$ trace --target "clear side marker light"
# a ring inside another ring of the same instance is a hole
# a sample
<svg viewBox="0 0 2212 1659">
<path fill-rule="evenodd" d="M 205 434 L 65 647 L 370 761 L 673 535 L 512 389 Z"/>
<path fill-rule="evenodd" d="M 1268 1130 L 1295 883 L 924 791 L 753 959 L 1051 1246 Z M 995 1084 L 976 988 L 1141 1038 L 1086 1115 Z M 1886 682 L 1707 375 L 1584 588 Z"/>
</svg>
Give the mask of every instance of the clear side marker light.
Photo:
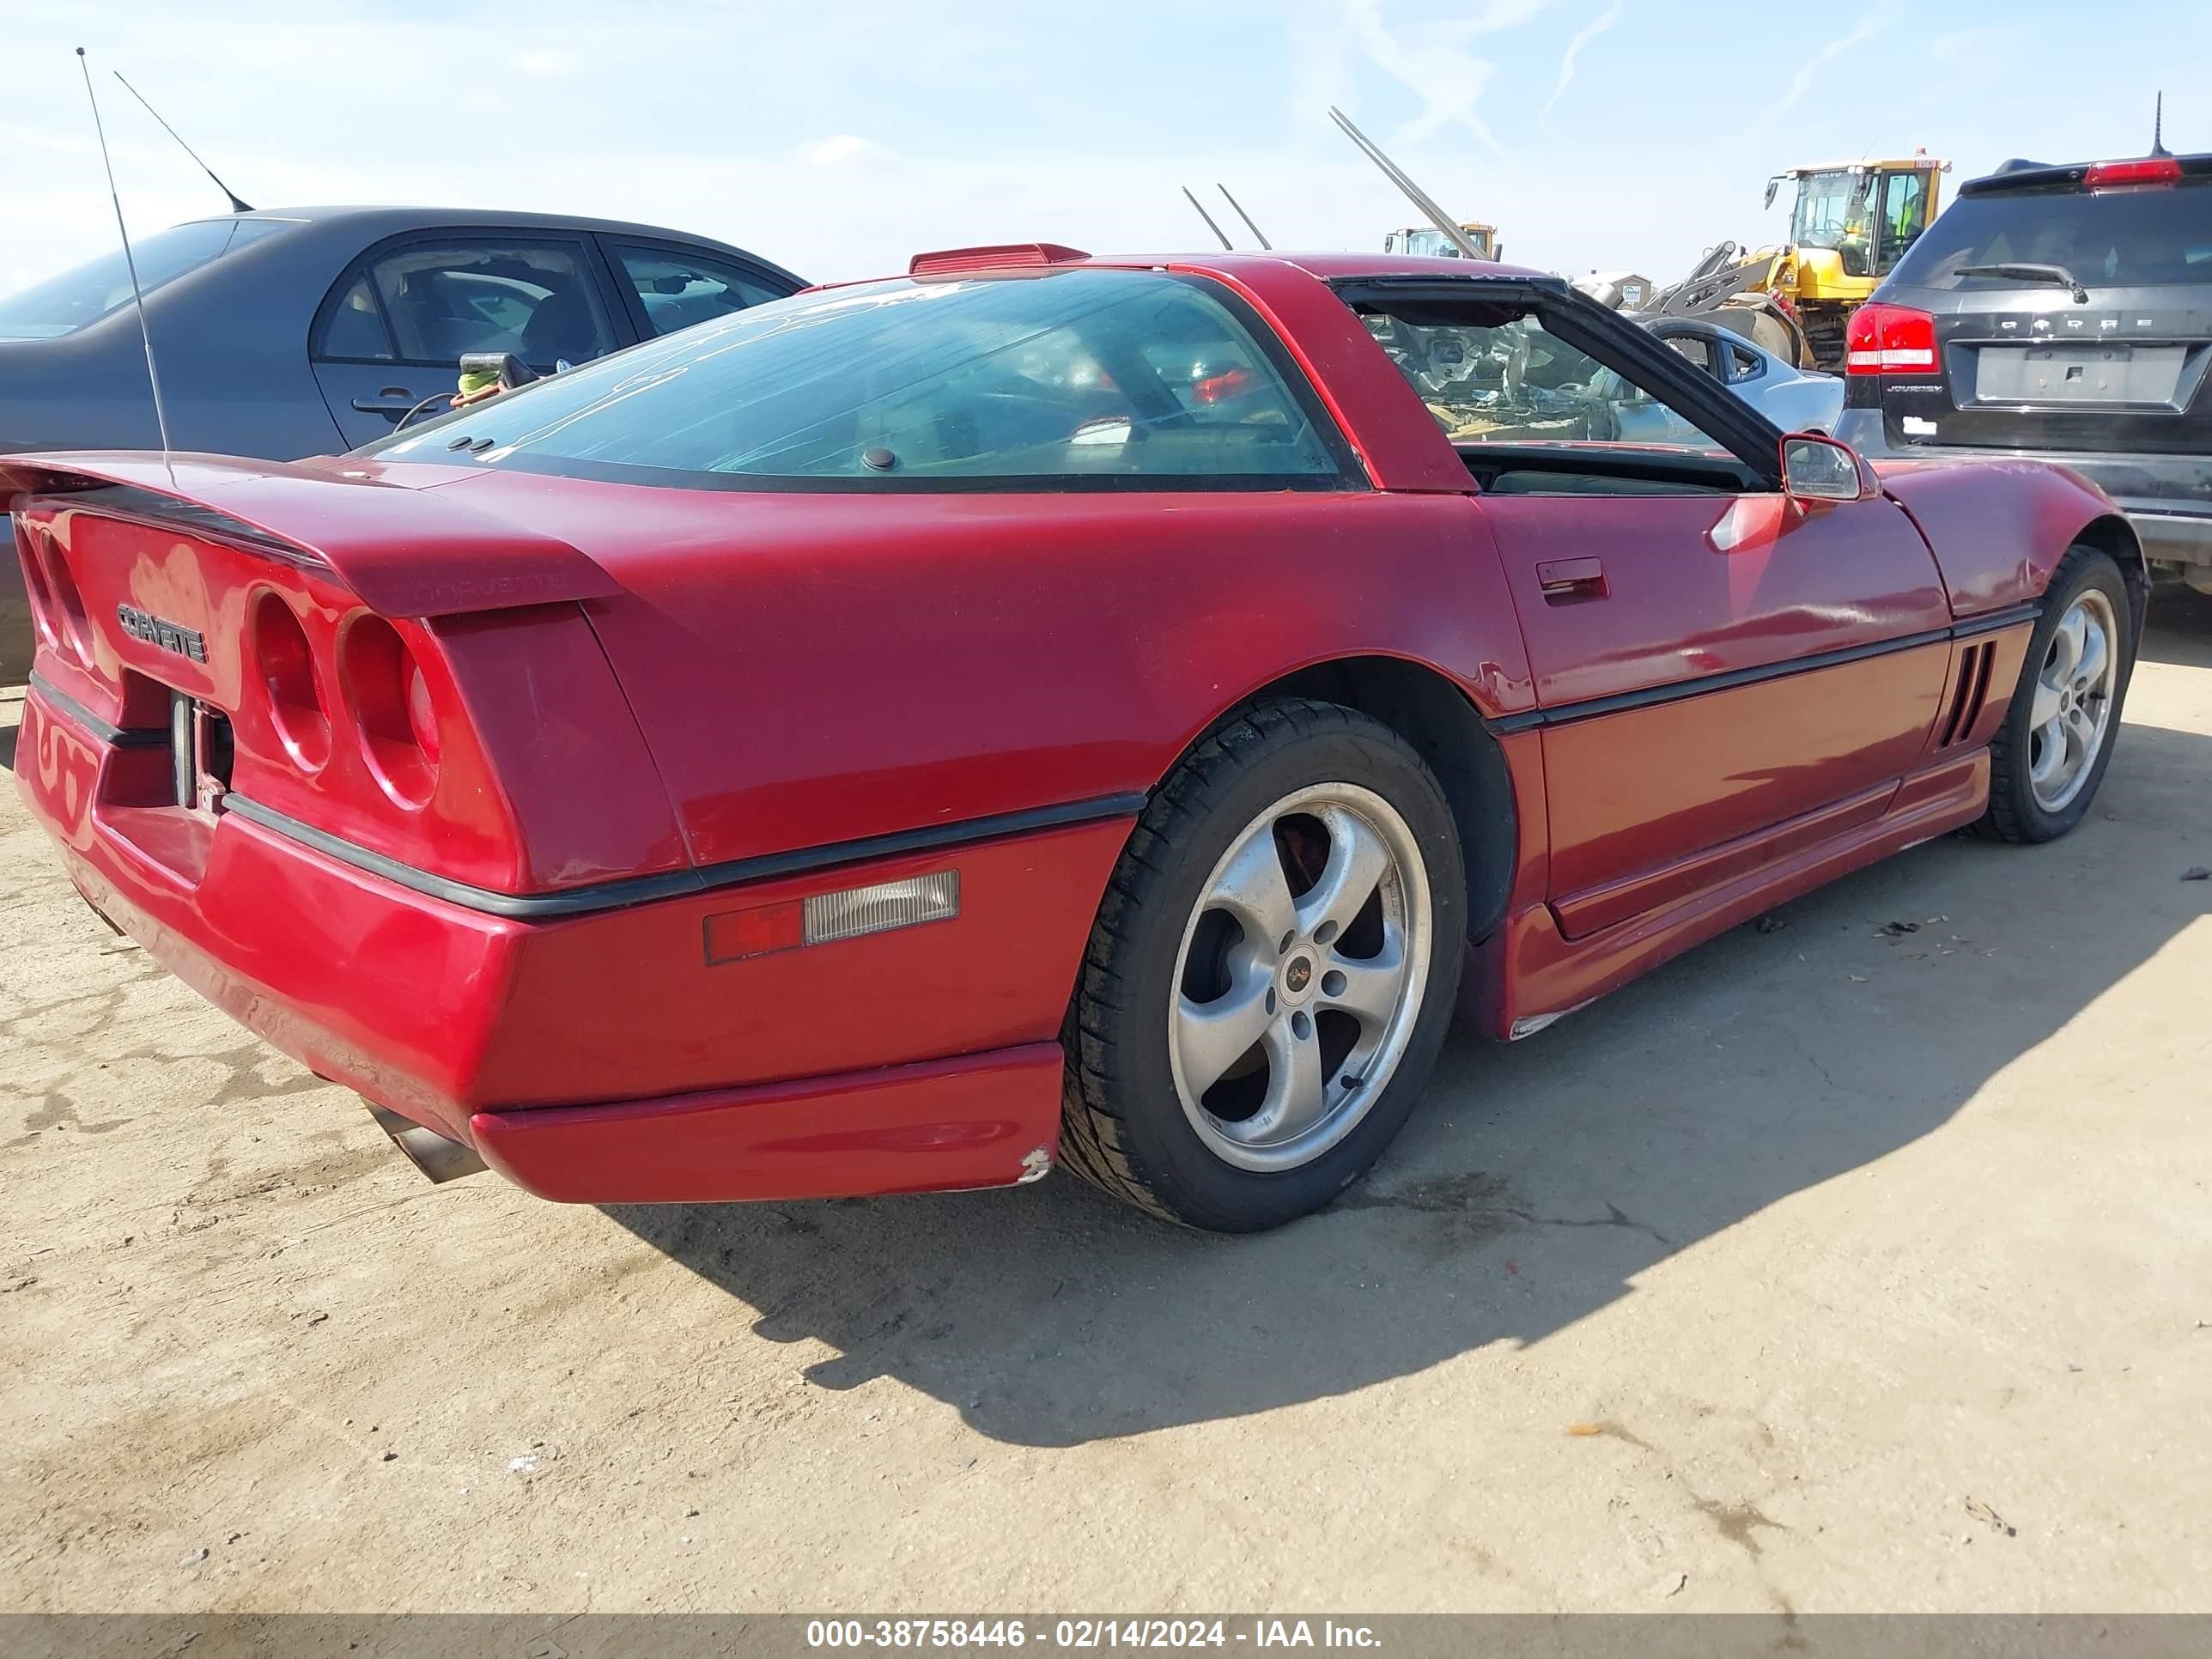
<svg viewBox="0 0 2212 1659">
<path fill-rule="evenodd" d="M 809 897 L 805 902 L 804 944 L 812 945 L 956 918 L 959 908 L 959 872 L 949 870 Z"/>
<path fill-rule="evenodd" d="M 705 957 L 710 966 L 794 949 L 854 939 L 957 917 L 959 912 L 959 872 L 953 869 L 708 916 L 704 924 Z"/>
</svg>

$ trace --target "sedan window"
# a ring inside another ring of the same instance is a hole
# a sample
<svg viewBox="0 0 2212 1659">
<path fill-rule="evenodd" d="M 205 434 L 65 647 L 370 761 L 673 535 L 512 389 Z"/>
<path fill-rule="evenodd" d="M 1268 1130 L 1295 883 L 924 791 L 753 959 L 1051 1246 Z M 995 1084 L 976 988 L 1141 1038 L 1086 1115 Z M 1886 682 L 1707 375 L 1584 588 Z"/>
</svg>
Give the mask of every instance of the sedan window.
<svg viewBox="0 0 2212 1659">
<path fill-rule="evenodd" d="M 1711 373 L 1718 374 L 1714 362 L 1711 343 L 1702 337 L 1693 334 L 1682 334 L 1668 337 L 1665 342 L 1672 349 L 1700 369 Z"/>
<path fill-rule="evenodd" d="M 400 361 L 450 368 L 465 352 L 512 353 L 541 372 L 592 361 L 613 349 L 617 343 L 596 287 L 575 252 L 565 246 L 518 244 L 504 245 L 408 245 L 376 258 L 368 271 L 392 328 Z"/>
<path fill-rule="evenodd" d="M 802 488 L 1335 488 L 1353 477 L 1353 464 L 1269 338 L 1213 283 L 1149 270 L 1081 269 L 1018 277 L 882 283 L 810 294 L 746 309 L 422 427 L 376 449 L 386 458 L 447 453 L 447 427 L 461 421 L 487 465 L 649 483 L 744 488 L 751 479 Z"/>
<path fill-rule="evenodd" d="M 639 245 L 619 245 L 614 249 L 623 274 L 637 293 L 653 332 L 662 335 L 783 296 L 783 289 L 767 286 L 756 276 L 727 263 L 675 249 Z"/>
<path fill-rule="evenodd" d="M 365 274 L 352 284 L 325 318 L 311 355 L 323 361 L 389 362 L 395 356 L 391 339 Z"/>
</svg>

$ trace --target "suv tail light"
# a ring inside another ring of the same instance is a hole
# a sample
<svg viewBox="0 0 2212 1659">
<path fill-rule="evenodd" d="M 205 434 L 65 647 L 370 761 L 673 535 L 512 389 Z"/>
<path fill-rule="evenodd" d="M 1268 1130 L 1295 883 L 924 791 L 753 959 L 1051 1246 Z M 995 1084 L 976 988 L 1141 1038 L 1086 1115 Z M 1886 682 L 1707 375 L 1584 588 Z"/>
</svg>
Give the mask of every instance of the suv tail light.
<svg viewBox="0 0 2212 1659">
<path fill-rule="evenodd" d="M 1932 314 L 1917 309 L 1870 301 L 1851 314 L 1847 337 L 1846 371 L 1850 376 L 1932 374 L 1936 368 L 1936 320 Z"/>
<path fill-rule="evenodd" d="M 2083 182 L 2090 190 L 2176 184 L 2183 178 L 2183 169 L 2178 158 L 2166 156 L 2130 161 L 2094 163 L 2086 169 Z"/>
</svg>

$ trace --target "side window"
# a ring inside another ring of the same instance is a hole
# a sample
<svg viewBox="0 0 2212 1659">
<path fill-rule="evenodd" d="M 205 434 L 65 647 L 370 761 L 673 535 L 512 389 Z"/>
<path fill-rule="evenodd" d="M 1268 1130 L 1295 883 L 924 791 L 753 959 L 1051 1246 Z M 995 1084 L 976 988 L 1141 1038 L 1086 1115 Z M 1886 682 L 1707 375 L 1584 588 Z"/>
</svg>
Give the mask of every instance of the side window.
<svg viewBox="0 0 2212 1659">
<path fill-rule="evenodd" d="M 1729 452 L 1682 411 L 1545 328 L 1540 318 L 1524 305 L 1485 302 L 1451 307 L 1453 321 L 1441 320 L 1438 306 L 1410 307 L 1406 315 L 1363 307 L 1363 321 L 1455 445 L 1614 443 L 1725 457 Z M 1680 343 L 1697 345 L 1705 364 L 1705 341 L 1689 337 Z"/>
<path fill-rule="evenodd" d="M 414 244 L 394 249 L 376 259 L 368 271 L 391 327 L 399 360 L 448 368 L 465 352 L 512 352 L 539 371 L 588 362 L 613 349 L 617 343 L 596 288 L 574 248 L 558 245 L 516 243 L 503 245 Z"/>
<path fill-rule="evenodd" d="M 1881 228 L 1886 262 L 1893 263 L 1911 246 L 1926 227 L 1927 193 L 1925 175 L 1917 173 L 1890 174 L 1884 181 Z"/>
<path fill-rule="evenodd" d="M 1664 342 L 1678 354 L 1700 369 L 1719 379 L 1723 372 L 1716 361 L 1712 342 L 1697 334 L 1682 333 L 1668 336 Z"/>
<path fill-rule="evenodd" d="M 783 296 L 736 265 L 684 251 L 638 245 L 617 245 L 614 250 L 623 273 L 638 295 L 654 334 L 662 335 Z"/>
<path fill-rule="evenodd" d="M 1740 344 L 1731 344 L 1729 348 L 1730 363 L 1729 380 L 1738 383 L 1757 378 L 1765 372 L 1765 362 L 1758 354 Z"/>
<path fill-rule="evenodd" d="M 320 332 L 312 346 L 311 356 L 318 361 L 390 362 L 395 355 L 391 338 L 365 273 L 358 278 L 323 319 Z"/>
</svg>

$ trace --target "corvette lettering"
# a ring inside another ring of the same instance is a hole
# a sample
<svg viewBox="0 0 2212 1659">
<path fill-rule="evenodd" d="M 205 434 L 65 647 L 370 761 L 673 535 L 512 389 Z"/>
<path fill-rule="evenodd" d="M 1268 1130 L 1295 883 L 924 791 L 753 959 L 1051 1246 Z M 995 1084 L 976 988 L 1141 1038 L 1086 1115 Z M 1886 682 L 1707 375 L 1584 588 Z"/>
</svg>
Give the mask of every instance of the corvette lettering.
<svg viewBox="0 0 2212 1659">
<path fill-rule="evenodd" d="M 118 622 L 127 635 L 147 643 L 204 665 L 207 660 L 204 635 L 198 632 L 152 615 L 128 605 L 117 605 Z"/>
</svg>

